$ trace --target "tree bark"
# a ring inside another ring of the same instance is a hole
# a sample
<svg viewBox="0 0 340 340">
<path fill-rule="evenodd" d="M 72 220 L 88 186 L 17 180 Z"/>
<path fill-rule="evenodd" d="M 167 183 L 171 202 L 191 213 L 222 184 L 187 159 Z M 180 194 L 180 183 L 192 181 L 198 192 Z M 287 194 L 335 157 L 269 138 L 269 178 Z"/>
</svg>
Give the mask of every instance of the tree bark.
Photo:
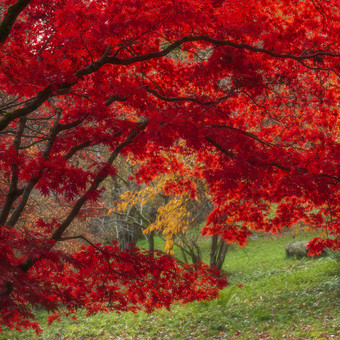
<svg viewBox="0 0 340 340">
<path fill-rule="evenodd" d="M 221 270 L 223 264 L 227 253 L 228 248 L 228 244 L 221 239 L 218 235 L 213 235 L 212 238 L 211 242 L 210 255 L 210 268 L 216 268 L 220 270 Z"/>
</svg>

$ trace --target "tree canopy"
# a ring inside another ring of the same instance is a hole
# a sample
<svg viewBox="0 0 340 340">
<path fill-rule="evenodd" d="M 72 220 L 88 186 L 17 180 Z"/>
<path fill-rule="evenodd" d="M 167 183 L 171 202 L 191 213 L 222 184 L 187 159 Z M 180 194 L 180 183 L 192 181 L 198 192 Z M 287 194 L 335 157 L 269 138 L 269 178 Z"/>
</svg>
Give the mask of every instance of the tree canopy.
<svg viewBox="0 0 340 340">
<path fill-rule="evenodd" d="M 339 1 L 253 0 L 226 1 L 112 0 L 51 0 L 47 2 L 35 0 L 3 0 L 0 6 L 0 280 L 0 322 L 11 327 L 37 326 L 29 320 L 32 316 L 32 307 L 42 306 L 50 310 L 86 308 L 91 313 L 101 310 L 123 311 L 144 308 L 148 311 L 178 302 L 215 298 L 227 280 L 203 265 L 181 266 L 171 257 L 135 249 L 121 252 L 117 246 L 94 244 L 83 235 L 70 233 L 70 227 L 86 208 L 100 199 L 105 178 L 116 174 L 115 161 L 120 154 L 143 164 L 130 179 L 146 184 L 162 174 L 177 174 L 165 189 L 169 192 L 186 192 L 195 199 L 196 178 L 207 184 L 214 207 L 202 231 L 203 235 L 220 235 L 227 242 L 245 243 L 252 231 L 277 232 L 302 220 L 312 228 L 323 229 L 328 237 L 309 242 L 310 254 L 317 254 L 324 248 L 336 249 L 340 248 L 339 233 L 340 194 L 339 98 L 340 59 L 339 44 Z M 31 214 L 35 208 L 45 197 L 64 207 L 61 214 Z M 88 246 L 73 254 L 63 252 L 59 245 L 74 239 L 82 239 Z M 174 154 L 195 157 L 189 176 L 187 166 Z M 106 158 L 92 156 L 105 149 Z"/>
</svg>

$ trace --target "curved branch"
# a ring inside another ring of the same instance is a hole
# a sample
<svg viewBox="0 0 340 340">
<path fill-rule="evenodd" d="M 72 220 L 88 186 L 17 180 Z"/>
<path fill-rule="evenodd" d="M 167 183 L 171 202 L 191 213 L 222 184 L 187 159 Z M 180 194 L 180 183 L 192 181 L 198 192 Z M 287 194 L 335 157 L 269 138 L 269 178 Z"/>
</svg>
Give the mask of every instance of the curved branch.
<svg viewBox="0 0 340 340">
<path fill-rule="evenodd" d="M 1 131 L 7 127 L 12 121 L 18 118 L 25 116 L 39 108 L 50 96 L 52 93 L 51 86 L 47 86 L 44 90 L 40 91 L 36 97 L 31 101 L 23 107 L 12 111 L 5 114 L 0 121 L 0 131 Z"/>
<path fill-rule="evenodd" d="M 0 25 L 0 44 L 3 44 L 7 39 L 17 18 L 23 10 L 27 7 L 30 2 L 30 0 L 18 0 L 16 3 L 8 7 L 6 15 L 5 15 L 3 20 Z"/>
<path fill-rule="evenodd" d="M 147 92 L 152 94 L 158 98 L 164 101 L 169 102 L 191 102 L 206 106 L 209 106 L 209 108 L 226 100 L 230 98 L 235 92 L 235 87 L 231 88 L 229 92 L 224 96 L 213 99 L 209 101 L 203 101 L 198 98 L 192 97 L 171 97 L 165 96 L 154 90 L 149 88 L 147 85 L 146 88 Z"/>
<path fill-rule="evenodd" d="M 229 40 L 219 40 L 207 36 L 201 35 L 199 36 L 190 36 L 184 37 L 171 44 L 163 50 L 155 52 L 151 52 L 143 55 L 130 57 L 130 58 L 121 59 L 114 56 L 107 57 L 107 63 L 118 65 L 129 65 L 138 62 L 146 61 L 151 59 L 163 57 L 165 56 L 175 49 L 187 42 L 194 42 L 205 41 L 217 46 L 228 46 L 233 47 L 239 49 L 243 49 L 251 51 L 256 53 L 260 53 L 265 54 L 272 57 L 282 59 L 292 59 L 300 62 L 304 60 L 310 59 L 314 59 L 318 57 L 327 56 L 336 57 L 340 57 L 340 54 L 336 54 L 328 52 L 317 52 L 312 54 L 296 56 L 296 55 L 285 53 L 279 53 L 247 44 L 241 43 L 236 43 Z"/>
<path fill-rule="evenodd" d="M 188 101 L 193 102 L 199 104 L 206 105 L 210 105 L 211 103 L 211 101 L 207 102 L 203 102 L 198 99 L 194 97 L 169 97 L 162 95 L 156 91 L 147 87 L 147 92 L 152 94 L 158 98 L 164 101 L 171 102 Z"/>
<path fill-rule="evenodd" d="M 241 130 L 241 129 L 232 126 L 224 125 L 212 125 L 213 128 L 226 129 L 233 130 L 238 132 L 249 137 L 250 137 L 255 140 L 262 144 L 264 146 L 273 146 L 273 144 L 269 142 L 263 140 L 256 135 L 250 132 Z"/>
</svg>

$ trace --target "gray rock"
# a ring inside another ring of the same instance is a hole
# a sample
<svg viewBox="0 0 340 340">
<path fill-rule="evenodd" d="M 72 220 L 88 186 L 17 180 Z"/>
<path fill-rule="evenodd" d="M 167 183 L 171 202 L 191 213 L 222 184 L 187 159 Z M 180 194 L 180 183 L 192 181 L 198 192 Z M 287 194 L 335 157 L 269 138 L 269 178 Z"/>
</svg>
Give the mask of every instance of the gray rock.
<svg viewBox="0 0 340 340">
<path fill-rule="evenodd" d="M 285 250 L 287 256 L 308 257 L 308 251 L 307 246 L 308 242 L 294 241 L 295 242 L 288 243 Z"/>
</svg>

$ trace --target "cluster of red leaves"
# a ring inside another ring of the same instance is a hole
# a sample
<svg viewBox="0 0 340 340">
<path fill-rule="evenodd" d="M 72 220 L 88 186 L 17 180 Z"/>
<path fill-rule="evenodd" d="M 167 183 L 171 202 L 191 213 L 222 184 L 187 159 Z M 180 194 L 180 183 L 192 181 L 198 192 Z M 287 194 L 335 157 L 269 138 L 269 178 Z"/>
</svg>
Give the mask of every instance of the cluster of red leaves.
<svg viewBox="0 0 340 340">
<path fill-rule="evenodd" d="M 37 323 L 29 321 L 35 318 L 30 307 L 42 305 L 48 309 L 52 309 L 56 306 L 53 300 L 47 294 L 41 286 L 39 281 L 21 269 L 27 258 L 34 260 L 46 255 L 55 260 L 57 259 L 57 254 L 50 253 L 53 242 L 47 240 L 43 235 L 26 230 L 24 232 L 20 232 L 14 229 L 4 227 L 0 229 L 0 253 L 1 257 L 0 270 L 0 296 L 1 312 L 0 317 L 1 325 L 17 328 L 18 329 L 32 327 L 38 330 Z M 12 291 L 12 295 L 7 293 Z"/>
<path fill-rule="evenodd" d="M 307 253 L 311 256 L 316 256 L 321 254 L 324 250 L 325 249 L 336 250 L 340 249 L 340 240 L 338 239 L 327 239 L 315 238 L 309 242 L 308 245 L 309 252 Z"/>
<path fill-rule="evenodd" d="M 179 195 L 186 192 L 190 193 L 190 198 L 193 199 L 196 197 L 196 186 L 194 182 L 192 180 L 188 179 L 181 179 L 177 181 L 167 181 L 164 186 L 164 191 L 166 195 L 170 195 L 174 196 Z"/>
<path fill-rule="evenodd" d="M 156 252 L 150 253 L 136 248 L 132 250 L 120 251 L 118 245 L 102 246 L 98 244 L 84 248 L 71 256 L 52 249 L 52 244 L 45 239 L 40 239 L 41 247 L 37 248 L 37 240 L 27 240 L 27 233 L 23 234 L 12 230 L 3 230 L 0 239 L 0 252 L 2 260 L 0 267 L 0 282 L 2 289 L 0 296 L 0 302 L 2 307 L 0 317 L 1 324 L 19 329 L 37 325 L 29 321 L 33 316 L 27 305 L 44 308 L 57 313 L 50 316 L 50 322 L 59 317 L 58 309 L 63 309 L 68 314 L 74 312 L 79 308 L 84 308 L 90 314 L 100 311 L 113 311 L 118 312 L 144 310 L 149 313 L 155 309 L 164 307 L 170 309 L 171 304 L 177 301 L 185 303 L 197 300 L 208 300 L 216 298 L 219 290 L 227 285 L 226 277 L 209 269 L 205 264 L 180 266 L 174 258 Z M 33 259 L 40 259 L 39 265 L 34 265 L 29 272 L 23 272 L 20 268 L 27 256 Z M 11 295 L 3 294 L 7 282 L 11 282 L 12 291 Z"/>
</svg>

